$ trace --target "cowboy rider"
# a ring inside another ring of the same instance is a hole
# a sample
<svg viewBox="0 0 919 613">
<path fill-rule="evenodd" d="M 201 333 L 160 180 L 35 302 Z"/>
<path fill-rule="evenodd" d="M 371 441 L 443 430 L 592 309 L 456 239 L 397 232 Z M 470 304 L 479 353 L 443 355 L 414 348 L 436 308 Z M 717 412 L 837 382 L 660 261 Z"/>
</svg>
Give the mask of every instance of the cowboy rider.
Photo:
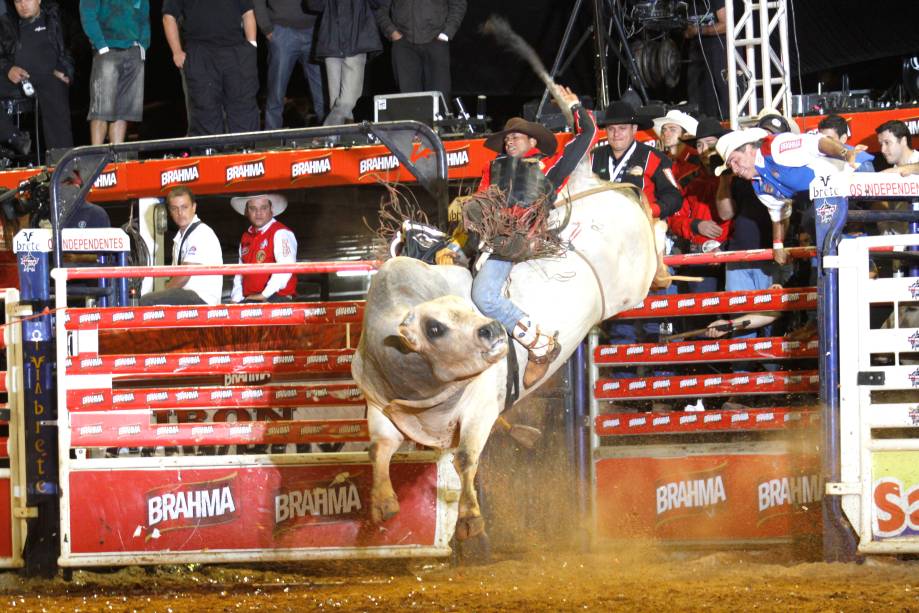
<svg viewBox="0 0 919 613">
<path fill-rule="evenodd" d="M 236 212 L 245 216 L 251 224 L 241 237 L 239 251 L 240 264 L 295 263 L 297 255 L 297 241 L 292 231 L 274 218 L 287 209 L 287 199 L 281 194 L 261 194 L 231 198 L 230 205 Z M 296 294 L 297 277 L 289 273 L 277 273 L 272 275 L 264 274 L 235 275 L 231 297 L 232 302 L 291 302 Z"/>
<path fill-rule="evenodd" d="M 559 87 L 562 99 L 569 107 L 574 118 L 575 135 L 559 152 L 554 134 L 542 125 L 516 116 L 508 120 L 503 130 L 490 135 L 484 145 L 500 154 L 484 169 L 477 195 L 483 195 L 492 187 L 498 188 L 507 200 L 502 204 L 515 210 L 524 210 L 540 201 L 550 208 L 572 172 L 594 143 L 597 130 L 592 114 L 582 107 L 577 96 L 569 88 Z M 528 350 L 528 360 L 524 375 L 524 387 L 529 388 L 545 375 L 551 362 L 559 355 L 561 348 L 556 334 L 546 333 L 523 311 L 503 294 L 503 289 L 515 262 L 492 254 L 484 263 L 473 280 L 472 301 L 484 315 L 498 320 L 512 337 Z"/>
</svg>

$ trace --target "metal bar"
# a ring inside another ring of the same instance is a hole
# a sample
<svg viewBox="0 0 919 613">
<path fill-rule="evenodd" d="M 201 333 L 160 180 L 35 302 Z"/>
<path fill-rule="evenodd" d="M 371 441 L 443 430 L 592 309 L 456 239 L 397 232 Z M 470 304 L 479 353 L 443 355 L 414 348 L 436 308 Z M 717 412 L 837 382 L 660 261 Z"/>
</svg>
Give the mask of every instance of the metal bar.
<svg viewBox="0 0 919 613">
<path fill-rule="evenodd" d="M 561 64 L 577 19 L 583 0 L 576 0 L 571 12 L 557 52 L 550 70 L 549 75 L 554 79 L 558 75 Z M 544 88 L 534 119 L 538 122 L 542 116 L 542 112 L 548 99 L 549 93 L 548 88 Z M 572 55 L 578 51 L 583 44 L 590 32 L 586 31 L 576 45 Z"/>
<path fill-rule="evenodd" d="M 838 312 L 839 304 L 838 269 L 824 267 L 822 262 L 823 256 L 837 256 L 839 239 L 846 222 L 848 202 L 844 203 L 840 211 L 833 219 L 822 244 L 818 246 L 818 327 L 821 341 L 819 366 L 820 384 L 820 402 L 825 407 L 823 468 L 826 482 L 839 482 L 841 474 L 839 420 L 840 401 L 839 396 L 839 359 Z M 837 496 L 826 496 L 823 501 L 824 532 L 823 550 L 826 561 L 846 561 L 854 559 L 857 543 L 855 536 L 843 517 L 841 499 Z M 868 504 L 864 499 L 861 504 Z"/>
<path fill-rule="evenodd" d="M 142 329 L 185 327 L 221 327 L 231 325 L 268 325 L 341 324 L 362 322 L 364 307 L 364 302 L 318 302 L 314 303 L 294 303 L 234 304 L 211 306 L 167 306 L 110 308 L 102 309 L 70 309 L 58 318 L 66 330 Z"/>
<path fill-rule="evenodd" d="M 820 421 L 820 413 L 812 407 L 777 407 L 736 410 L 707 410 L 703 412 L 687 412 L 681 411 L 666 413 L 647 414 L 623 413 L 599 415 L 593 425 L 600 436 L 621 436 L 736 431 L 777 430 L 812 426 Z"/>
<path fill-rule="evenodd" d="M 759 372 L 727 374 L 666 376 L 638 378 L 602 379 L 596 381 L 593 392 L 596 398 L 604 400 L 636 400 L 647 399 L 694 398 L 743 394 L 756 395 L 798 393 L 813 393 L 819 390 L 818 371 L 768 371 Z"/>
<path fill-rule="evenodd" d="M 368 272 L 376 270 L 382 264 L 377 261 L 328 261 L 324 262 L 303 262 L 284 264 L 262 264 L 255 266 L 248 264 L 239 264 L 212 266 L 152 266 L 77 268 L 60 268 L 68 280 L 81 279 L 149 277 L 168 277 L 180 274 L 184 276 L 293 273 L 297 274 L 347 272 Z"/>
<path fill-rule="evenodd" d="M 594 38 L 594 68 L 596 80 L 597 93 L 596 108 L 605 109 L 609 106 L 610 101 L 607 62 L 607 50 L 604 44 L 606 38 L 599 34 L 605 32 L 604 23 L 605 12 L 604 7 L 604 0 L 592 0 L 593 27 L 596 34 Z M 627 42 L 625 37 L 622 37 L 623 45 Z M 616 19 L 615 14 L 611 18 Z"/>
<path fill-rule="evenodd" d="M 422 135 L 432 144 L 436 160 L 437 179 L 445 185 L 447 176 L 447 162 L 445 149 L 438 135 L 427 125 L 414 121 L 366 123 L 341 126 L 324 126 L 284 130 L 252 132 L 144 141 L 116 144 L 78 147 L 70 150 L 59 161 L 51 177 L 51 220 L 55 246 L 54 266 L 60 269 L 62 252 L 61 226 L 59 197 L 61 183 L 75 161 L 81 158 L 101 156 L 103 162 L 90 179 L 85 181 L 81 189 L 79 199 L 84 199 L 95 179 L 108 162 L 125 153 L 148 153 L 179 149 L 204 150 L 210 148 L 236 147 L 274 140 L 281 141 L 302 138 L 320 138 L 324 136 L 363 135 L 374 135 L 379 137 L 389 132 L 404 130 L 412 130 Z M 400 151 L 390 148 L 391 152 L 398 158 L 405 168 L 429 190 L 434 186 L 417 174 L 415 164 Z M 442 194 L 431 192 L 435 198 L 442 199 L 446 197 L 445 187 Z"/>
<path fill-rule="evenodd" d="M 815 287 L 804 288 L 785 288 L 765 290 L 721 292 L 690 294 L 653 295 L 646 298 L 635 308 L 618 313 L 616 319 L 635 319 L 668 316 L 680 316 L 737 313 L 804 310 L 816 308 L 817 294 Z"/>
<path fill-rule="evenodd" d="M 735 339 L 712 339 L 662 344 L 647 343 L 643 344 L 605 345 L 598 346 L 593 356 L 594 363 L 602 366 L 628 366 L 667 363 L 705 363 L 744 360 L 771 360 L 816 358 L 818 341 L 789 341 L 779 337 L 767 338 Z"/>
<path fill-rule="evenodd" d="M 669 266 L 715 265 L 731 262 L 743 262 L 766 261 L 774 259 L 774 251 L 770 249 L 757 249 L 744 251 L 721 251 L 706 253 L 693 253 L 664 256 L 664 263 Z M 790 257 L 796 259 L 806 259 L 815 255 L 817 250 L 813 247 L 793 247 L 785 250 Z"/>
</svg>

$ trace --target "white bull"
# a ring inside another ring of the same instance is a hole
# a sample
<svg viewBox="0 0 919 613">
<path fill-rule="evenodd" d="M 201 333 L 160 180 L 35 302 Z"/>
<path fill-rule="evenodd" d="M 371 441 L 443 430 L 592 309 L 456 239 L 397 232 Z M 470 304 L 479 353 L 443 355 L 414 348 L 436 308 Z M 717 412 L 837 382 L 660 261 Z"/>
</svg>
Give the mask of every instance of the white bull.
<svg viewBox="0 0 919 613">
<path fill-rule="evenodd" d="M 491 326 L 494 322 L 477 314 L 470 300 L 471 277 L 465 269 L 454 266 L 431 266 L 403 257 L 387 261 L 374 278 L 368 294 L 362 337 L 353 362 L 352 375 L 367 399 L 373 469 L 372 520 L 382 522 L 398 513 L 399 505 L 389 477 L 390 459 L 406 437 L 424 445 L 442 449 L 455 448 L 454 464 L 462 482 L 456 536 L 461 540 L 485 532 L 473 480 L 482 450 L 504 404 L 507 370 L 503 330 Z M 563 257 L 528 261 L 515 266 L 510 276 L 509 297 L 545 329 L 558 330 L 562 353 L 551 365 L 544 381 L 560 367 L 595 324 L 641 302 L 646 297 L 657 266 L 657 253 L 647 210 L 625 191 L 606 190 L 579 198 L 575 196 L 608 184 L 588 172 L 583 162 L 564 193 L 572 196 L 570 221 L 561 235 L 572 247 Z M 526 350 L 517 343 L 510 343 L 520 365 L 527 363 Z M 449 294 L 455 298 L 435 300 Z"/>
</svg>

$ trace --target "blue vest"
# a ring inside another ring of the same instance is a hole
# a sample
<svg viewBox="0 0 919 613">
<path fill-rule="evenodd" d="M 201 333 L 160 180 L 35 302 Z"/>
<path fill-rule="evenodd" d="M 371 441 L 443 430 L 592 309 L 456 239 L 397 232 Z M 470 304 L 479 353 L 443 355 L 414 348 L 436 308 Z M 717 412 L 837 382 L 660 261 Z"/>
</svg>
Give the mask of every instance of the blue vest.
<svg viewBox="0 0 919 613">
<path fill-rule="evenodd" d="M 810 184 L 814 178 L 814 172 L 808 166 L 798 167 L 785 166 L 775 162 L 771 156 L 763 155 L 764 165 L 756 167 L 759 172 L 758 180 L 754 179 L 752 183 L 754 190 L 758 195 L 767 194 L 779 199 L 790 199 L 796 192 L 808 191 Z"/>
</svg>

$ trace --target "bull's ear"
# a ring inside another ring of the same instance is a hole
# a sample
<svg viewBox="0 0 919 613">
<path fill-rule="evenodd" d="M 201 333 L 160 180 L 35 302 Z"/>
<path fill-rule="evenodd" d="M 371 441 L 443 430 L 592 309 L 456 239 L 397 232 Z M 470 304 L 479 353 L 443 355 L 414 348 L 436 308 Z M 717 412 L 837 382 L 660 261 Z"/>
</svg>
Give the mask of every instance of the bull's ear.
<svg viewBox="0 0 919 613">
<path fill-rule="evenodd" d="M 414 309 L 410 309 L 399 325 L 397 329 L 398 334 L 404 346 L 411 351 L 416 352 L 420 351 L 420 338 L 416 324 L 417 318 L 415 314 Z"/>
</svg>

